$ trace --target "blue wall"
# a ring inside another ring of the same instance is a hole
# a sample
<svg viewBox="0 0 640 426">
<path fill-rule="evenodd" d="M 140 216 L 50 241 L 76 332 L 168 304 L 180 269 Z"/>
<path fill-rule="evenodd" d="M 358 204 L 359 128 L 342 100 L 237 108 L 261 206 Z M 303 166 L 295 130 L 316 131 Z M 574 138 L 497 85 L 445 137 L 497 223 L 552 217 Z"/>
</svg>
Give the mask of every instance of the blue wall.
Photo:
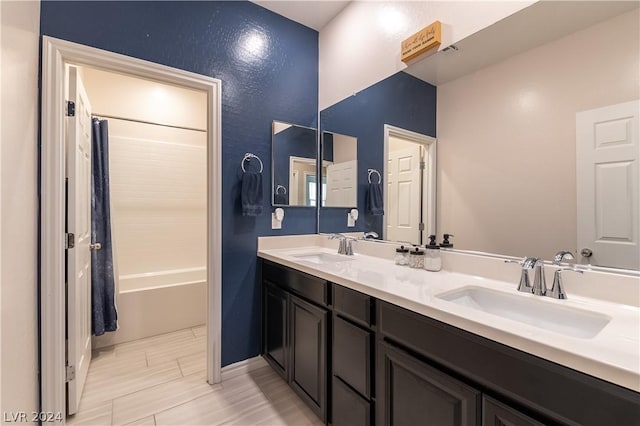
<svg viewBox="0 0 640 426">
<path fill-rule="evenodd" d="M 358 137 L 358 208 L 360 215 L 354 228 L 347 228 L 347 208 L 320 208 L 320 232 L 338 232 L 375 231 L 382 236 L 382 216 L 371 216 L 366 210 L 365 198 L 368 186 L 367 169 L 374 168 L 383 172 L 384 125 L 387 124 L 435 137 L 436 133 L 436 87 L 403 72 L 399 72 L 375 84 L 348 98 L 323 110 L 320 114 L 321 130 Z"/>
<path fill-rule="evenodd" d="M 282 231 L 272 231 L 270 216 L 270 144 L 272 119 L 314 127 L 317 121 L 318 87 L 318 33 L 249 2 L 180 2 L 163 1 L 153 2 L 41 1 L 41 34 L 79 43 L 222 79 L 223 227 L 223 242 L 222 361 L 225 365 L 257 355 L 260 351 L 260 288 L 257 278 L 256 259 L 257 237 L 261 235 L 316 233 L 315 209 L 287 209 Z M 240 162 L 245 152 L 253 152 L 264 161 L 264 214 L 256 218 L 242 217 L 239 199 L 240 179 Z M 242 47 L 239 42 L 254 33 L 261 34 L 266 42 L 266 50 L 255 55 Z"/>
</svg>

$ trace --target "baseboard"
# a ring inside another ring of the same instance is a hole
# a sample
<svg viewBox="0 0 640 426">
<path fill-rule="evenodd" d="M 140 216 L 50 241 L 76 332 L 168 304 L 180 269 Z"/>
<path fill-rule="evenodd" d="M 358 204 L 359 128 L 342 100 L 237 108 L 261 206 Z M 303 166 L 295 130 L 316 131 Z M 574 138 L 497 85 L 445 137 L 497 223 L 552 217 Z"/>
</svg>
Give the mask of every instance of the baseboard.
<svg viewBox="0 0 640 426">
<path fill-rule="evenodd" d="M 265 360 L 260 355 L 255 357 L 251 358 L 228 365 L 222 368 L 221 373 L 222 377 L 222 381 L 238 376 L 263 367 L 268 366 Z"/>
</svg>

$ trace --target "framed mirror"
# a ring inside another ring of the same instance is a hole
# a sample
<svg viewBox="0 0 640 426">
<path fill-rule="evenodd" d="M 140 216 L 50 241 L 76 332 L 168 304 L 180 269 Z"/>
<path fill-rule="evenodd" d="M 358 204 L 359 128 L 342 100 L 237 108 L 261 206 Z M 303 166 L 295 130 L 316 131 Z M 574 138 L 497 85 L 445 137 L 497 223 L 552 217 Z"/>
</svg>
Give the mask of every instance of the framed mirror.
<svg viewBox="0 0 640 426">
<path fill-rule="evenodd" d="M 357 155 L 357 138 L 352 136 L 322 130 L 322 143 L 321 147 L 322 153 L 321 178 L 322 179 L 321 192 L 321 207 L 334 207 L 357 208 L 357 178 L 358 174 Z"/>
<path fill-rule="evenodd" d="M 317 206 L 317 129 L 278 121 L 274 121 L 272 125 L 272 206 L 309 207 Z"/>
<path fill-rule="evenodd" d="M 457 48 L 439 52 L 321 111 L 321 126 L 359 137 L 359 200 L 364 200 L 366 169 L 385 167 L 383 137 L 385 124 L 435 137 L 437 107 L 437 147 L 435 220 L 439 243 L 443 233 L 456 234 L 452 241 L 456 249 L 519 257 L 534 256 L 549 260 L 561 249 L 573 251 L 577 263 L 639 271 L 640 267 L 640 199 L 638 122 L 640 90 L 640 15 L 637 2 L 539 2 L 455 44 Z M 343 218 L 320 209 L 320 232 L 346 232 Z M 355 230 L 382 232 L 386 226 L 381 217 L 362 212 Z M 627 149 L 609 163 L 596 164 L 594 154 L 614 152 L 619 146 Z M 401 202 L 385 201 L 385 215 L 392 209 L 406 213 L 415 211 Z M 628 105 L 630 113 L 606 115 Z M 496 35 L 510 43 L 496 45 Z M 595 147 L 590 155 L 581 155 L 589 147 Z M 481 54 L 491 50 L 492 57 Z"/>
</svg>

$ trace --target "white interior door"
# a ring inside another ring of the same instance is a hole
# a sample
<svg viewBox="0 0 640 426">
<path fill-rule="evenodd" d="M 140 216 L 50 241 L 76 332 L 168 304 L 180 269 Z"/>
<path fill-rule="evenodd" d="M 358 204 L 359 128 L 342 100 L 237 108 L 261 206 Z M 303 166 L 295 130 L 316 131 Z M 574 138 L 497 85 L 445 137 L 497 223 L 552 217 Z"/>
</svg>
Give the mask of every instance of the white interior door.
<svg viewBox="0 0 640 426">
<path fill-rule="evenodd" d="M 296 205 L 300 205 L 299 198 L 299 178 L 297 170 L 291 169 L 290 175 L 289 190 L 289 205 L 295 206 Z"/>
<path fill-rule="evenodd" d="M 357 160 L 331 164 L 327 166 L 326 206 L 333 207 L 356 207 L 357 203 Z"/>
<path fill-rule="evenodd" d="M 577 239 L 579 255 L 583 249 L 589 249 L 592 253 L 591 257 L 582 259 L 584 263 L 621 268 L 640 269 L 640 251 L 639 206 L 640 178 L 638 166 L 640 148 L 638 137 L 640 101 L 634 101 L 576 113 L 577 205 Z"/>
<path fill-rule="evenodd" d="M 388 161 L 387 191 L 385 191 L 385 211 L 387 226 L 385 240 L 410 242 L 415 244 L 419 243 L 420 233 L 421 173 L 420 167 L 421 155 L 421 146 L 417 143 L 408 148 L 389 152 Z"/>
<path fill-rule="evenodd" d="M 74 235 L 74 247 L 67 250 L 67 363 L 72 372 L 72 379 L 67 382 L 67 414 L 73 414 L 77 411 L 91 359 L 91 258 L 90 254 L 91 226 L 91 107 L 76 68 L 69 67 L 69 100 L 75 103 L 75 115 L 67 118 L 67 232 Z"/>
</svg>

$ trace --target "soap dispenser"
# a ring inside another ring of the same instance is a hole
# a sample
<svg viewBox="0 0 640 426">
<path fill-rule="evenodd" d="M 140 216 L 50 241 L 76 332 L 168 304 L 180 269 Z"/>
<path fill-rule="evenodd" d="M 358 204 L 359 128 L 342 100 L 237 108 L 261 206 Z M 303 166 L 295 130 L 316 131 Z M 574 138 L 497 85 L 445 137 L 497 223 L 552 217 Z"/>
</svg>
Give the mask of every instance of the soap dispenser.
<svg viewBox="0 0 640 426">
<path fill-rule="evenodd" d="M 440 242 L 440 247 L 443 248 L 453 248 L 453 244 L 449 242 L 449 237 L 453 237 L 455 235 L 446 233 L 444 234 L 443 235 L 443 240 L 441 244 Z"/>
<path fill-rule="evenodd" d="M 440 251 L 440 247 L 436 241 L 436 235 L 429 235 L 429 244 L 425 245 L 425 249 L 424 269 L 428 271 L 432 271 L 436 272 L 441 270 L 442 266 L 442 263 Z"/>
</svg>

